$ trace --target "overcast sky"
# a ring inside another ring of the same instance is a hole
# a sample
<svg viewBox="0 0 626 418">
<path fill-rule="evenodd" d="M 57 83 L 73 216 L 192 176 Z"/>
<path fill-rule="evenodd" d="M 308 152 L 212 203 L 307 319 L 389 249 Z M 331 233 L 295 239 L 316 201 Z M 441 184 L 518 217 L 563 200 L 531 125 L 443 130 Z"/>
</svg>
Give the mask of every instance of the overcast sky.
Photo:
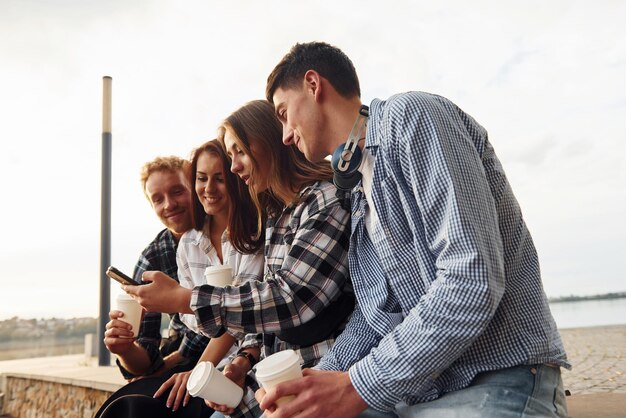
<svg viewBox="0 0 626 418">
<path fill-rule="evenodd" d="M 0 172 L 2 200 L 0 211 L 4 236 L 0 249 L 0 317 L 98 316 L 102 75 L 113 77 L 113 156 L 112 263 L 130 274 L 139 253 L 161 228 L 138 184 L 140 165 L 159 154 L 188 156 L 193 147 L 215 137 L 218 122 L 248 100 L 263 98 L 266 76 L 294 43 L 321 39 L 342 48 L 354 62 L 360 77 L 364 102 L 409 90 L 427 91 L 448 97 L 485 126 L 517 196 L 539 252 L 544 284 L 548 296 L 626 291 L 623 263 L 626 253 L 626 37 L 626 1 L 569 1 L 565 0 L 513 2 L 480 1 L 293 1 L 102 1 L 0 0 Z"/>
</svg>

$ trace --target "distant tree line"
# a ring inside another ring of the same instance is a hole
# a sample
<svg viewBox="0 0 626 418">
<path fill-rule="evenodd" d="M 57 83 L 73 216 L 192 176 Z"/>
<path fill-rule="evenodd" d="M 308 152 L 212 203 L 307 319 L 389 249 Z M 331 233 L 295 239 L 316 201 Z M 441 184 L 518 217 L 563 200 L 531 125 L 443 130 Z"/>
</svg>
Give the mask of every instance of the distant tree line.
<svg viewBox="0 0 626 418">
<path fill-rule="evenodd" d="M 37 319 L 24 319 L 17 317 L 13 317 L 5 320 L 0 320 L 0 343 L 15 340 L 36 340 L 42 338 L 57 338 L 59 339 L 81 337 L 89 333 L 97 333 L 97 318 L 79 318 L 63 319 L 59 318 Z M 161 331 L 166 334 L 170 320 L 168 314 L 162 314 Z"/>
<path fill-rule="evenodd" d="M 552 303 L 567 302 L 577 301 L 594 300 L 606 300 L 613 299 L 626 298 L 626 292 L 614 292 L 612 293 L 600 294 L 596 295 L 584 296 L 577 296 L 573 295 L 555 298 L 551 298 L 550 301 Z"/>
<path fill-rule="evenodd" d="M 8 319 L 0 321 L 0 342 L 15 340 L 34 340 L 42 338 L 66 338 L 81 337 L 88 333 L 95 333 L 97 330 L 97 318 L 83 318 L 61 319 L 56 318 L 46 319 L 23 319 L 16 317 Z"/>
</svg>

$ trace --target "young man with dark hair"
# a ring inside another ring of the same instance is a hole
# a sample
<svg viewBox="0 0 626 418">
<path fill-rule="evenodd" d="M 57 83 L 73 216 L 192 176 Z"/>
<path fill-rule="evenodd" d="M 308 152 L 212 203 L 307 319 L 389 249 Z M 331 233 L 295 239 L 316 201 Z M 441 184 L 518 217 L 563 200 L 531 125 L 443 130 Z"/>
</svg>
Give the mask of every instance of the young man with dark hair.
<svg viewBox="0 0 626 418">
<path fill-rule="evenodd" d="M 543 290 L 536 251 L 517 202 L 484 128 L 450 101 L 442 97 L 422 92 L 401 93 L 386 100 L 374 99 L 368 108 L 361 105 L 359 82 L 352 62 L 341 50 L 322 42 L 295 45 L 269 76 L 266 94 L 283 126 L 283 143 L 296 146 L 310 161 L 319 161 L 332 153 L 336 184 L 351 194 L 352 228 L 348 263 L 358 303 L 348 326 L 315 370 L 304 370 L 305 377 L 256 394 L 268 417 L 354 417 L 363 412 L 363 416 L 444 417 L 567 416 L 559 367 L 570 367 Z M 275 401 L 285 395 L 296 395 L 294 400 L 277 407 Z"/>
</svg>

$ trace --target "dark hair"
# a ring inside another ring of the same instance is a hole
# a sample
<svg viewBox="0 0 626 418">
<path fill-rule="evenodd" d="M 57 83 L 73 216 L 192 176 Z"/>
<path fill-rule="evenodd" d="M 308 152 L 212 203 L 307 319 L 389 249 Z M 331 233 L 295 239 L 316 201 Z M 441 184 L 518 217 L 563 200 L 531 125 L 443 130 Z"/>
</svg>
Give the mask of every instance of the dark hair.
<svg viewBox="0 0 626 418">
<path fill-rule="evenodd" d="M 291 49 L 276 66 L 267 79 L 266 94 L 267 100 L 273 103 L 273 95 L 278 88 L 286 89 L 299 87 L 307 70 L 313 70 L 329 81 L 336 91 L 345 98 L 360 97 L 360 84 L 353 63 L 340 49 L 322 42 L 295 44 Z"/>
<path fill-rule="evenodd" d="M 230 202 L 228 224 L 229 239 L 234 248 L 244 254 L 256 253 L 264 243 L 264 231 L 259 229 L 253 202 L 244 183 L 234 174 L 230 172 L 230 161 L 222 145 L 218 140 L 214 139 L 205 143 L 193 150 L 191 156 L 190 183 L 192 187 L 192 226 L 197 230 L 202 230 L 207 216 L 195 190 L 195 183 L 197 172 L 197 163 L 200 156 L 205 152 L 216 156 L 221 160 L 224 174 L 224 180 Z"/>
<path fill-rule="evenodd" d="M 275 115 L 273 105 L 265 100 L 250 101 L 226 118 L 219 130 L 218 138 L 223 145 L 226 130 L 233 134 L 238 146 L 253 162 L 252 177 L 258 166 L 258 156 L 251 152 L 250 145 L 252 141 L 257 150 L 263 150 L 263 158 L 269 159 L 268 188 L 266 192 L 259 192 L 250 187 L 250 193 L 257 209 L 257 214 L 259 221 L 267 215 L 273 217 L 280 215 L 285 207 L 297 202 L 297 193 L 304 187 L 321 180 L 332 180 L 332 171 L 329 162 L 325 160 L 319 163 L 309 162 L 302 153 L 292 146 L 285 146 L 282 142 L 282 125 Z"/>
</svg>

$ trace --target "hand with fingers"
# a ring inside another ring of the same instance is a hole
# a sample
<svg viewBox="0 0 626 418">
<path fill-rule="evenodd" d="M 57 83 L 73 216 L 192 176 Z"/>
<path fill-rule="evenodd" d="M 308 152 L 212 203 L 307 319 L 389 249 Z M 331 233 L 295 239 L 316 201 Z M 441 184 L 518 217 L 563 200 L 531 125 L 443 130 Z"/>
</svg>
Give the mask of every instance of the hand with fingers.
<svg viewBox="0 0 626 418">
<path fill-rule="evenodd" d="M 158 398 L 167 392 L 167 390 L 171 388 L 165 405 L 174 412 L 178 410 L 180 406 L 185 407 L 189 402 L 191 396 L 187 391 L 187 382 L 192 371 L 188 371 L 174 374 L 166 381 L 165 381 L 155 393 L 153 398 Z"/>
<path fill-rule="evenodd" d="M 296 415 L 303 418 L 323 417 L 328 418 L 353 418 L 366 409 L 367 405 L 353 387 L 347 372 L 324 371 L 309 369 L 304 369 L 302 378 L 281 383 L 268 390 L 260 389 L 255 394 L 260 406 L 264 411 L 264 418 L 288 418 Z M 296 396 L 293 400 L 276 405 L 276 401 L 285 396 Z"/>
<path fill-rule="evenodd" d="M 109 312 L 110 321 L 105 325 L 104 343 L 108 350 L 112 353 L 120 355 L 124 354 L 132 348 L 134 340 L 132 331 L 131 330 L 131 325 L 123 321 L 123 317 L 124 313 L 120 311 L 116 310 Z"/>
<path fill-rule="evenodd" d="M 193 312 L 190 307 L 191 294 L 192 290 L 180 286 L 177 281 L 165 274 L 159 271 L 145 271 L 142 276 L 142 280 L 147 283 L 141 286 L 127 285 L 121 285 L 122 289 L 128 294 L 134 297 L 141 306 L 148 312 L 175 312 L 192 314 Z"/>
<path fill-rule="evenodd" d="M 229 364 L 224 367 L 223 374 L 238 385 L 243 388 L 245 394 L 245 378 L 247 373 L 250 369 L 250 367 L 246 367 L 246 365 L 238 364 L 233 362 Z M 217 404 L 213 402 L 209 401 L 205 401 L 206 405 L 218 412 L 219 412 L 225 415 L 229 415 L 233 413 L 235 409 L 230 407 L 226 405 Z"/>
</svg>

